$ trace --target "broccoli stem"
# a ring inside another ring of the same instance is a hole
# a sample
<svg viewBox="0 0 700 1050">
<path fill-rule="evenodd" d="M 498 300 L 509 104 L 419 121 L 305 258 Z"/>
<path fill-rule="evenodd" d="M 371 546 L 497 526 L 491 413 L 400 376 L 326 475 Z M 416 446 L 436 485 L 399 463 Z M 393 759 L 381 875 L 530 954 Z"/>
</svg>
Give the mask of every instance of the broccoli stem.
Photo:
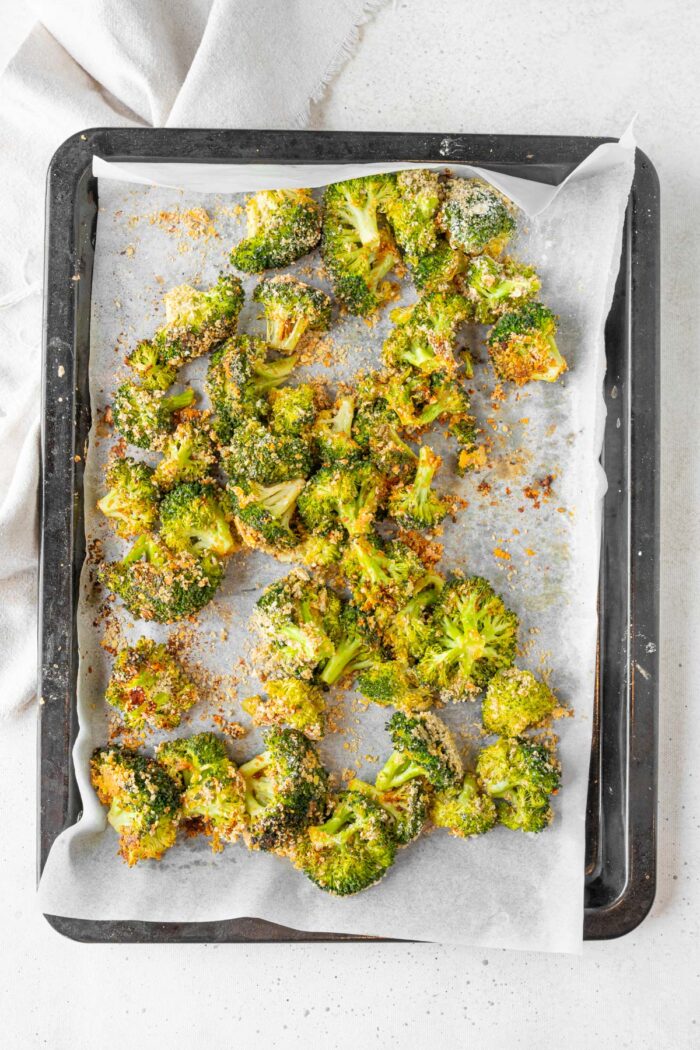
<svg viewBox="0 0 700 1050">
<path fill-rule="evenodd" d="M 347 638 L 337 647 L 333 656 L 329 659 L 320 676 L 323 682 L 328 685 L 333 685 L 344 673 L 357 671 L 371 665 L 371 660 L 366 651 L 366 644 L 362 638 L 357 637 L 353 638 Z"/>
<path fill-rule="evenodd" d="M 172 395 L 163 399 L 162 404 L 163 408 L 171 414 L 181 409 L 188 407 L 194 402 L 196 395 L 193 389 L 189 388 L 180 394 Z"/>
<path fill-rule="evenodd" d="M 332 421 L 330 429 L 334 433 L 344 434 L 349 438 L 351 435 L 352 424 L 354 416 L 354 398 L 350 397 L 344 397 L 339 401 L 337 410 Z"/>
<path fill-rule="evenodd" d="M 401 753 L 394 751 L 376 777 L 375 785 L 378 790 L 383 792 L 399 786 L 416 777 L 424 775 L 424 770 Z"/>
</svg>

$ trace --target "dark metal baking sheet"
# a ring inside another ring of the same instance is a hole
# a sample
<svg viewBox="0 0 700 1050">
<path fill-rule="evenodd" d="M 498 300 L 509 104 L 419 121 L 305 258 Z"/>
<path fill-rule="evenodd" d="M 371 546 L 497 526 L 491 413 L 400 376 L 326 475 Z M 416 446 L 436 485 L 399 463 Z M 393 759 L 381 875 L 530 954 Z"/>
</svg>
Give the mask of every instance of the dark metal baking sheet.
<svg viewBox="0 0 700 1050">
<path fill-rule="evenodd" d="M 91 174 L 92 158 L 230 162 L 288 162 L 437 161 L 469 163 L 556 184 L 605 139 L 570 137 L 102 128 L 68 138 L 55 154 L 48 172 L 44 335 L 40 577 L 39 584 L 39 774 L 38 873 L 42 871 L 53 840 L 79 816 L 80 804 L 70 753 L 77 731 L 75 696 L 77 669 L 76 611 L 79 577 L 85 549 L 82 502 L 83 460 L 90 423 L 88 372 L 91 285 L 97 218 L 97 182 Z M 601 557 L 599 652 L 587 819 L 584 937 L 591 940 L 618 937 L 636 927 L 649 911 L 655 894 L 658 667 L 659 428 L 659 184 L 652 163 L 638 151 L 633 186 L 626 215 L 620 272 L 605 333 L 607 361 L 605 396 L 608 411 L 602 460 L 610 483 L 604 505 Z M 46 916 L 57 931 L 80 941 L 299 941 L 371 939 L 330 933 L 304 933 L 250 917 L 204 923 L 103 922 Z"/>
</svg>

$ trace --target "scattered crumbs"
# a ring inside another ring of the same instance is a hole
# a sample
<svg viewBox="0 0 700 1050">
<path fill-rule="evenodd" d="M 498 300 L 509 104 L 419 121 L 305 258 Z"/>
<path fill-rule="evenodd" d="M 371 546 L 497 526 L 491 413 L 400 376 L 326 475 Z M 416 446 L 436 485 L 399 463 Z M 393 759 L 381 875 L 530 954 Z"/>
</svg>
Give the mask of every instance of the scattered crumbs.
<svg viewBox="0 0 700 1050">
<path fill-rule="evenodd" d="M 208 240 L 219 236 L 215 226 L 208 212 L 203 207 L 196 207 L 185 210 L 179 209 L 158 212 L 149 216 L 150 225 L 156 225 L 168 233 L 184 235 L 192 239 L 203 239 Z"/>
<path fill-rule="evenodd" d="M 59 378 L 61 378 L 65 376 L 65 368 L 63 365 L 59 365 L 57 369 L 57 374 Z"/>
<path fill-rule="evenodd" d="M 223 734 L 231 739 L 235 740 L 243 738 L 248 732 L 246 728 L 241 724 L 237 722 L 228 720 L 223 716 L 219 714 L 213 714 L 212 719 L 213 723 L 218 727 Z"/>
<path fill-rule="evenodd" d="M 482 480 L 477 486 L 477 491 L 482 495 L 486 495 L 490 494 L 491 490 L 491 486 L 486 480 Z"/>
<path fill-rule="evenodd" d="M 506 551 L 498 547 L 494 547 L 493 552 L 494 556 L 503 560 L 511 561 L 511 555 Z"/>
<path fill-rule="evenodd" d="M 529 548 L 525 548 L 524 553 L 529 557 L 534 557 L 536 553 L 533 549 Z"/>
</svg>

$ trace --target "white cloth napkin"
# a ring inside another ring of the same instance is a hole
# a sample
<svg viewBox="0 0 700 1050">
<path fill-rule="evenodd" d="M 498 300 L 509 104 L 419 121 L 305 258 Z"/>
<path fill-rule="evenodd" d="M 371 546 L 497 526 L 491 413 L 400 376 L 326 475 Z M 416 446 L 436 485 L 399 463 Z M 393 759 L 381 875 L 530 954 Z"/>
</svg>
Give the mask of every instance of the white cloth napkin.
<svg viewBox="0 0 700 1050">
<path fill-rule="evenodd" d="M 0 80 L 0 424 L 0 717 L 17 710 L 33 698 L 36 680 L 36 571 L 38 547 L 37 487 L 39 472 L 41 303 L 45 175 L 52 153 L 70 134 L 88 127 L 112 125 L 286 128 L 304 126 L 311 101 L 316 101 L 357 42 L 359 28 L 385 0 L 159 0 L 29 0 L 38 22 Z"/>
</svg>

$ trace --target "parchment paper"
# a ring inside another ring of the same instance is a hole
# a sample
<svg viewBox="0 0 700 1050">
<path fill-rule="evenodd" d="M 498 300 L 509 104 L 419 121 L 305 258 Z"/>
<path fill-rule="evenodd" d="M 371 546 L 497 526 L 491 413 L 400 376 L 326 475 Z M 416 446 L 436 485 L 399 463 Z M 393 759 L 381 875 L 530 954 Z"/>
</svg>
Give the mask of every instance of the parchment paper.
<svg viewBox="0 0 700 1050">
<path fill-rule="evenodd" d="M 436 429 L 428 440 L 446 456 L 439 483 L 469 501 L 456 523 L 445 522 L 442 571 L 457 568 L 487 576 L 521 618 L 519 665 L 547 672 L 558 695 L 576 714 L 558 724 L 563 780 L 551 828 L 536 837 L 499 829 L 468 843 L 441 831 L 430 833 L 400 853 L 393 869 L 379 885 L 355 897 L 338 900 L 322 893 L 283 860 L 235 845 L 214 856 L 203 838 L 183 840 L 160 861 L 128 869 L 116 855 L 117 841 L 90 786 L 87 766 L 92 749 L 107 740 L 107 710 L 102 699 L 112 661 L 100 644 L 103 626 L 94 626 L 103 594 L 94 585 L 92 565 L 82 573 L 79 613 L 78 737 L 73 756 L 84 808 L 80 821 L 56 839 L 41 881 L 38 901 L 43 912 L 94 919 L 201 921 L 254 916 L 296 928 L 527 949 L 579 952 L 582 938 L 585 814 L 594 688 L 597 584 L 603 474 L 598 462 L 603 424 L 604 325 L 619 263 L 622 222 L 633 171 L 633 144 L 629 138 L 589 161 L 587 178 L 570 177 L 566 187 L 530 189 L 513 254 L 536 265 L 543 282 L 542 298 L 560 315 L 559 343 L 570 369 L 559 383 L 507 389 L 501 402 L 483 344 L 484 330 L 473 328 L 467 341 L 475 359 L 473 407 L 488 442 L 488 466 L 462 480 L 454 474 L 455 451 Z M 114 438 L 101 420 L 124 373 L 123 358 L 137 339 L 150 335 L 163 320 L 161 294 L 178 283 L 213 283 L 242 231 L 241 196 L 201 192 L 201 170 L 197 192 L 101 178 L 92 305 L 90 380 L 93 420 L 85 472 L 85 516 L 88 545 L 99 538 L 109 559 L 120 555 L 126 543 L 114 538 L 94 505 L 102 493 L 104 464 Z M 257 551 L 233 556 L 222 588 L 191 631 L 189 658 L 201 661 L 198 672 L 213 674 L 220 701 L 200 704 L 174 736 L 210 728 L 215 710 L 249 725 L 238 703 L 260 687 L 245 667 L 251 641 L 245 625 L 263 586 L 289 569 Z M 363 706 L 350 693 L 331 700 L 341 730 L 321 743 L 324 760 L 336 774 L 353 767 L 372 777 L 390 750 L 384 709 Z M 309 367 L 334 382 L 378 362 L 380 346 L 390 324 L 386 310 L 375 328 L 349 317 L 334 328 L 327 362 Z M 455 729 L 467 757 L 478 746 L 479 704 L 450 705 L 439 713 Z M 119 604 L 114 607 L 122 637 L 168 637 L 169 628 L 134 624 Z M 262 333 L 250 281 L 239 330 Z M 196 235 L 183 217 L 193 208 L 205 208 L 215 234 Z M 261 738 L 253 731 L 230 747 L 238 761 L 256 754 Z M 289 269 L 319 285 L 318 258 L 313 255 Z M 200 389 L 205 362 L 199 361 L 181 375 Z M 406 280 L 402 300 L 416 297 Z M 504 189 L 508 176 L 490 179 Z"/>
</svg>

